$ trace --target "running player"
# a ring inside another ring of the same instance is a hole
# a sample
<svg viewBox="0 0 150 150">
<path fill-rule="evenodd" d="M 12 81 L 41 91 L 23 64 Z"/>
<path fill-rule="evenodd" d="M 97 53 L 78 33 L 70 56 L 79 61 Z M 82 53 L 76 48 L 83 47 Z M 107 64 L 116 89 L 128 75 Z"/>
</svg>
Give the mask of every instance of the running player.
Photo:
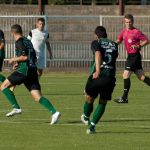
<svg viewBox="0 0 150 150">
<path fill-rule="evenodd" d="M 126 16 L 125 14 L 124 20 L 126 28 L 122 30 L 117 39 L 116 43 L 120 44 L 123 40 L 124 41 L 125 47 L 128 55 L 125 66 L 125 69 L 123 73 L 124 85 L 124 91 L 122 96 L 114 100 L 115 102 L 120 103 L 128 103 L 128 95 L 131 83 L 130 78 L 131 74 L 134 72 L 138 78 L 140 80 L 144 82 L 148 85 L 150 86 L 150 78 L 146 76 L 145 75 L 142 67 L 141 56 L 140 52 L 142 47 L 146 46 L 149 42 L 147 37 L 140 31 L 136 28 L 134 26 L 134 19 L 132 15 L 131 14 L 127 14 Z"/>
<path fill-rule="evenodd" d="M 30 39 L 36 52 L 37 60 L 38 75 L 40 78 L 43 73 L 43 70 L 45 67 L 46 66 L 45 61 L 45 44 L 47 48 L 47 51 L 48 49 L 50 59 L 52 59 L 52 53 L 49 41 L 49 35 L 48 31 L 44 30 L 45 22 L 44 18 L 38 18 L 37 24 L 37 28 L 32 30 L 29 34 L 27 38 Z"/>
<path fill-rule="evenodd" d="M 83 115 L 81 116 L 81 120 L 84 124 L 88 125 L 89 123 L 89 126 L 87 130 L 87 134 L 91 134 L 95 133 L 95 127 L 98 122 L 101 118 L 104 113 L 106 105 L 108 100 L 111 100 L 112 93 L 115 86 L 116 78 L 115 80 L 116 66 L 116 61 L 118 54 L 118 47 L 116 43 L 108 39 L 107 36 L 106 29 L 102 26 L 98 26 L 95 30 L 96 40 L 92 42 L 91 47 L 93 54 L 93 61 L 91 67 L 90 66 L 91 74 L 87 81 L 85 89 L 85 93 L 86 101 L 84 105 Z M 90 116 L 93 110 L 93 105 L 94 101 L 100 93 L 99 102 L 93 114 L 91 121 L 90 120 Z"/>
<path fill-rule="evenodd" d="M 56 110 L 50 102 L 46 98 L 41 95 L 41 87 L 39 83 L 37 72 L 36 61 L 36 54 L 32 44 L 31 41 L 24 37 L 23 36 L 22 29 L 20 25 L 16 24 L 11 27 L 11 31 L 13 35 L 16 42 L 15 43 L 15 47 L 16 57 L 11 58 L 9 61 L 10 64 L 13 64 L 13 68 L 15 71 L 11 74 L 8 77 L 2 84 L 1 86 L 1 90 L 4 94 L 12 106 L 13 108 L 13 110 L 5 115 L 8 117 L 11 116 L 18 114 L 20 114 L 22 111 L 19 105 L 16 100 L 14 93 L 9 89 L 10 86 L 19 85 L 23 83 L 30 92 L 35 101 L 40 103 L 43 106 L 51 113 L 52 113 L 52 117 L 51 124 L 55 124 L 60 116 L 60 112 L 57 112 Z"/>
</svg>

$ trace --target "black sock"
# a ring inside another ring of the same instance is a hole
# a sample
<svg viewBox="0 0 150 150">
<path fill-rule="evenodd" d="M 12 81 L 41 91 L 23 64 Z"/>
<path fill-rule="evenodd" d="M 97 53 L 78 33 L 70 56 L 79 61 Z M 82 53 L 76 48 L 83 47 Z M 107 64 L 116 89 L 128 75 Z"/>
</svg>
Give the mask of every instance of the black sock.
<svg viewBox="0 0 150 150">
<path fill-rule="evenodd" d="M 122 97 L 125 101 L 128 97 L 128 93 L 131 85 L 130 78 L 126 79 L 124 79 L 124 92 Z"/>
<path fill-rule="evenodd" d="M 145 77 L 144 82 L 148 85 L 150 86 L 150 78 L 146 76 Z"/>
</svg>

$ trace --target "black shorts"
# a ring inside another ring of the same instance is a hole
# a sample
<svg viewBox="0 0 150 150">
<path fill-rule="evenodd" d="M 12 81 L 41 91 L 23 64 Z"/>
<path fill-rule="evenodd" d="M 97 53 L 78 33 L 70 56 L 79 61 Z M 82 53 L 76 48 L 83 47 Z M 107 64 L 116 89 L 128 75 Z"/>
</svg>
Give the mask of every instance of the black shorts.
<svg viewBox="0 0 150 150">
<path fill-rule="evenodd" d="M 136 72 L 134 71 L 138 70 L 143 69 L 142 66 L 141 58 L 142 60 L 141 55 L 142 54 L 138 53 L 136 54 L 129 54 L 127 58 L 125 66 L 125 70 Z"/>
<path fill-rule="evenodd" d="M 28 70 L 28 75 L 26 76 L 23 74 L 16 71 L 14 72 L 9 76 L 8 77 L 7 79 L 11 82 L 12 85 L 19 85 L 23 83 L 24 83 L 24 84 L 29 91 L 34 90 L 41 90 L 41 88 L 39 82 L 37 72 L 35 68 L 35 70 L 33 69 L 29 70 L 31 69 Z"/>
<path fill-rule="evenodd" d="M 93 98 L 95 98 L 99 95 L 97 94 L 100 94 L 100 99 L 105 100 L 111 100 L 112 96 L 112 93 L 114 89 L 116 80 L 114 77 L 100 77 L 96 79 L 94 79 L 93 80 L 92 75 L 90 76 L 89 77 L 86 84 L 85 90 L 86 94 L 87 94 Z"/>
</svg>

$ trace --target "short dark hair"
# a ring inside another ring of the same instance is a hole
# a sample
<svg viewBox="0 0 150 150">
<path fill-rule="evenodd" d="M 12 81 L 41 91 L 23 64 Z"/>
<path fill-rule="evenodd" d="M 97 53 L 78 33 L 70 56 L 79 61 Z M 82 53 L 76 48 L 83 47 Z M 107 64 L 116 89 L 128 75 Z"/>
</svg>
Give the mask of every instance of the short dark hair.
<svg viewBox="0 0 150 150">
<path fill-rule="evenodd" d="M 38 18 L 38 23 L 40 21 L 44 23 L 45 25 L 45 19 L 43 18 Z"/>
<path fill-rule="evenodd" d="M 11 26 L 11 31 L 15 33 L 21 34 L 22 36 L 23 33 L 22 28 L 19 24 L 15 24 Z"/>
<path fill-rule="evenodd" d="M 95 30 L 95 34 L 99 37 L 97 38 L 107 38 L 107 36 L 106 29 L 102 26 L 97 26 Z"/>
<path fill-rule="evenodd" d="M 134 18 L 132 14 L 127 14 L 123 17 L 126 19 L 128 19 L 132 21 L 133 22 L 134 22 Z"/>
</svg>

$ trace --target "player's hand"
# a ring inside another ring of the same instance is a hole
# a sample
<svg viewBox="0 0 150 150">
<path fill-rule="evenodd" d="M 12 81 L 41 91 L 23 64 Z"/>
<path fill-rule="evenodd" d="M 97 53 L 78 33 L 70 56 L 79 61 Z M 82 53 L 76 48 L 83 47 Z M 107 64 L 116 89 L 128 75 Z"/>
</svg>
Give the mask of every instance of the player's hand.
<svg viewBox="0 0 150 150">
<path fill-rule="evenodd" d="M 18 63 L 17 63 L 13 65 L 13 70 L 16 70 L 18 67 Z"/>
<path fill-rule="evenodd" d="M 93 75 L 93 79 L 97 79 L 99 76 L 99 72 L 94 72 Z"/>
<path fill-rule="evenodd" d="M 12 58 L 9 60 L 9 64 L 13 64 L 14 62 L 14 58 Z"/>
<path fill-rule="evenodd" d="M 135 50 L 140 50 L 141 46 L 139 45 L 132 45 L 131 47 Z"/>
</svg>

